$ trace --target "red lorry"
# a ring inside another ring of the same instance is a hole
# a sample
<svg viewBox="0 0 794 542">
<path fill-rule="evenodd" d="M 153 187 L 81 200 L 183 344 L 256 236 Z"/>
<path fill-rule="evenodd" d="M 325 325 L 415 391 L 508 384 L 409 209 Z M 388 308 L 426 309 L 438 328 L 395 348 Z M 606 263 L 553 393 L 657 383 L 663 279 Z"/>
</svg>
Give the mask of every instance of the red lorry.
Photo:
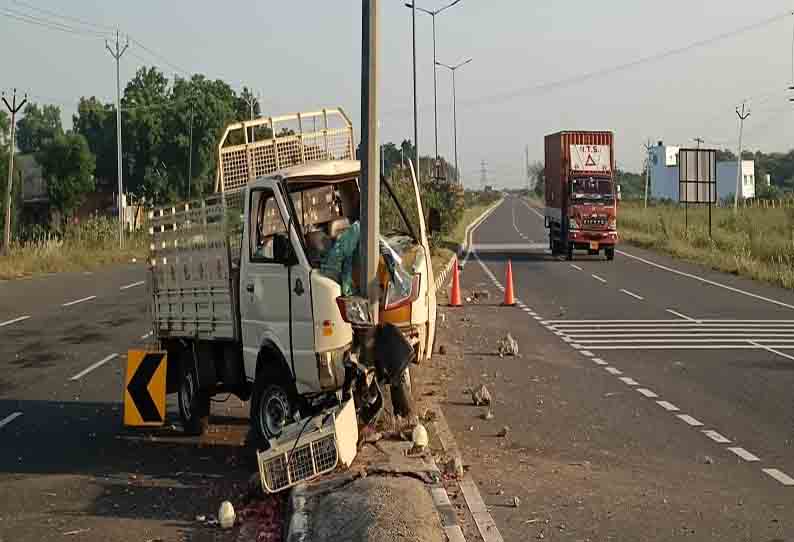
<svg viewBox="0 0 794 542">
<path fill-rule="evenodd" d="M 614 156 L 613 133 L 600 131 L 566 131 L 545 136 L 545 225 L 549 230 L 550 248 L 553 255 L 564 254 L 568 260 L 573 258 L 574 250 L 587 250 L 589 255 L 596 255 L 603 251 L 608 260 L 612 260 L 618 238 L 616 222 L 618 194 L 614 179 Z"/>
</svg>

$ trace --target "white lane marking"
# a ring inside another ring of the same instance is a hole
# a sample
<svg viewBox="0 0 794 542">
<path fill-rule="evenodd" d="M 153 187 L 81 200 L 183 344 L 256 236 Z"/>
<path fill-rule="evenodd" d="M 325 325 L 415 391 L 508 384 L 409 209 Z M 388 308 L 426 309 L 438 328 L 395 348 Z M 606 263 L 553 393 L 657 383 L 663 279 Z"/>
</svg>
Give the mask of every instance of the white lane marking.
<svg viewBox="0 0 794 542">
<path fill-rule="evenodd" d="M 636 260 L 656 268 L 689 278 L 736 293 L 790 309 L 794 309 L 794 306 L 780 301 L 755 294 L 730 286 L 695 275 L 674 269 L 643 258 L 629 254 L 620 250 L 616 250 L 617 253 L 629 258 Z"/>
<path fill-rule="evenodd" d="M 724 344 L 704 345 L 700 344 L 668 345 L 645 345 L 626 345 L 610 346 L 588 345 L 589 350 L 685 350 L 734 350 L 759 349 L 755 346 L 746 344 Z M 765 348 L 786 349 L 794 349 L 794 345 L 790 344 L 786 345 L 777 345 L 770 345 Z"/>
<path fill-rule="evenodd" d="M 87 297 L 68 302 L 62 304 L 62 307 L 67 307 L 71 306 L 88 301 L 95 299 L 96 299 L 96 295 L 92 295 Z"/>
<path fill-rule="evenodd" d="M 618 369 L 610 366 L 606 366 L 608 367 L 605 367 L 605 370 L 611 374 L 615 375 L 619 375 L 623 372 Z"/>
<path fill-rule="evenodd" d="M 150 331 L 149 332 L 141 336 L 141 340 L 144 340 L 152 336 L 154 332 Z"/>
<path fill-rule="evenodd" d="M 465 500 L 483 540 L 487 542 L 503 542 L 503 539 L 481 496 L 479 491 L 474 481 L 468 475 L 459 485 Z"/>
<path fill-rule="evenodd" d="M 771 468 L 766 468 L 761 470 L 763 472 L 776 480 L 785 486 L 794 486 L 794 478 L 790 477 L 785 473 L 777 469 Z"/>
<path fill-rule="evenodd" d="M 0 322 L 0 327 L 3 327 L 11 325 L 31 318 L 31 316 L 27 315 L 23 316 L 12 319 L 4 322 Z"/>
<path fill-rule="evenodd" d="M 133 288 L 145 284 L 145 281 L 139 281 L 120 287 L 120 290 L 125 290 Z"/>
<path fill-rule="evenodd" d="M 1 429 L 12 422 L 16 419 L 23 415 L 23 412 L 19 411 L 15 412 L 14 412 L 1 420 L 0 421 L 0 429 Z"/>
<path fill-rule="evenodd" d="M 794 330 L 786 333 L 773 333 L 776 331 L 787 331 L 785 330 L 770 330 L 770 333 L 762 332 L 740 332 L 736 330 L 703 330 L 706 331 L 719 331 L 719 333 L 690 333 L 691 330 L 687 330 L 683 333 L 624 333 L 623 330 L 612 330 L 620 333 L 584 333 L 568 331 L 566 334 L 570 337 L 583 340 L 586 343 L 588 338 L 638 338 L 642 337 L 655 338 L 653 337 L 662 338 L 666 337 L 671 338 L 699 337 L 703 338 L 716 337 L 722 337 L 736 339 L 742 337 L 746 338 L 750 342 L 767 338 L 794 338 Z M 764 348 L 759 343 L 758 348 Z"/>
<path fill-rule="evenodd" d="M 639 384 L 637 381 L 629 377 L 620 377 L 619 380 L 630 386 L 638 386 Z"/>
<path fill-rule="evenodd" d="M 599 365 L 603 366 L 608 365 L 608 363 L 602 359 L 598 358 L 593 358 L 593 362 Z"/>
<path fill-rule="evenodd" d="M 78 380 L 87 374 L 114 359 L 120 355 L 118 353 L 114 353 L 91 365 L 82 371 L 73 376 L 68 380 L 73 381 Z"/>
<path fill-rule="evenodd" d="M 581 350 L 580 353 L 581 354 L 586 357 L 592 357 L 595 355 L 591 352 L 586 350 Z"/>
<path fill-rule="evenodd" d="M 729 447 L 728 450 L 732 452 L 739 457 L 749 462 L 757 462 L 761 460 L 753 454 L 745 449 L 740 447 Z"/>
<path fill-rule="evenodd" d="M 698 320 L 696 320 L 692 318 L 674 310 L 670 309 L 666 309 L 666 311 L 685 320 L 692 321 L 694 322 Z"/>
<path fill-rule="evenodd" d="M 718 432 L 713 430 L 703 430 L 702 433 L 712 440 L 720 444 L 726 444 L 732 441 Z"/>
<path fill-rule="evenodd" d="M 766 346 L 758 343 L 754 341 L 748 341 L 752 344 L 769 352 L 790 360 L 794 361 L 794 356 L 789 355 L 779 351 L 771 347 Z M 788 341 L 783 341 L 786 342 Z"/>
<path fill-rule="evenodd" d="M 622 319 L 600 320 L 574 320 L 547 320 L 551 324 L 559 325 L 574 324 L 614 324 L 616 323 L 641 325 L 646 324 L 672 324 L 695 325 L 676 319 L 647 319 Z M 725 324 L 756 324 L 760 325 L 777 324 L 785 324 L 794 325 L 794 320 L 790 319 L 748 319 L 744 320 L 738 319 L 700 319 L 695 322 L 706 324 L 718 325 Z"/>
<path fill-rule="evenodd" d="M 562 340 L 567 343 L 570 343 L 574 341 L 568 337 L 563 337 L 563 339 Z"/>
<path fill-rule="evenodd" d="M 661 400 L 660 401 L 656 401 L 657 404 L 666 410 L 670 412 L 675 412 L 680 410 L 677 406 L 667 401 Z"/>
<path fill-rule="evenodd" d="M 607 283 L 607 280 L 595 274 L 591 274 L 592 277 L 597 280 L 603 283 Z"/>
<path fill-rule="evenodd" d="M 657 398 L 658 396 L 656 393 L 651 390 L 644 388 L 638 388 L 636 391 L 648 398 Z"/>
<path fill-rule="evenodd" d="M 640 300 L 644 300 L 644 297 L 630 291 L 623 289 L 619 291 L 634 298 Z"/>
<path fill-rule="evenodd" d="M 656 339 L 652 338 L 644 339 L 593 339 L 577 340 L 584 343 L 591 344 L 602 344 L 606 343 L 613 344 L 645 344 L 649 343 L 654 344 L 663 343 L 661 344 L 702 343 L 719 343 L 723 344 L 736 343 L 745 343 L 751 345 L 756 348 L 761 348 L 766 349 L 767 347 L 746 338 L 733 338 L 733 336 L 723 336 L 717 335 L 716 337 L 703 339 L 699 338 L 678 338 Z M 786 335 L 786 339 L 776 338 L 774 342 L 781 343 L 794 343 L 794 335 Z M 682 337 L 680 334 L 675 337 Z"/>
<path fill-rule="evenodd" d="M 583 271 L 583 268 L 575 264 L 570 264 L 571 267 L 577 270 L 582 271 Z"/>
<path fill-rule="evenodd" d="M 676 416 L 689 425 L 694 427 L 698 427 L 703 426 L 703 423 L 689 415 L 685 414 L 680 414 Z"/>
<path fill-rule="evenodd" d="M 571 345 L 574 349 L 578 350 L 582 350 L 583 348 L 583 346 L 579 344 L 572 343 Z"/>
<path fill-rule="evenodd" d="M 534 319 L 539 321 L 540 319 L 541 321 L 541 317 L 536 315 L 534 315 L 533 318 Z"/>
</svg>

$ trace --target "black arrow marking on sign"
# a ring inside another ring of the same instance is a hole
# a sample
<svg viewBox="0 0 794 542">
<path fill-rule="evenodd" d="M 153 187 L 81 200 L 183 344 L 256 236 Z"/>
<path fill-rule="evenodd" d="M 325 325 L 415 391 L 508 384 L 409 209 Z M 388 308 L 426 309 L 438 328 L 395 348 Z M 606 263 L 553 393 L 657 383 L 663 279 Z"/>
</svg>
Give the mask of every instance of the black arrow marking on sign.
<svg viewBox="0 0 794 542">
<path fill-rule="evenodd" d="M 143 421 L 147 423 L 160 422 L 164 422 L 148 390 L 148 386 L 153 376 L 163 359 L 163 354 L 150 353 L 146 354 L 129 383 L 127 389 Z"/>
</svg>

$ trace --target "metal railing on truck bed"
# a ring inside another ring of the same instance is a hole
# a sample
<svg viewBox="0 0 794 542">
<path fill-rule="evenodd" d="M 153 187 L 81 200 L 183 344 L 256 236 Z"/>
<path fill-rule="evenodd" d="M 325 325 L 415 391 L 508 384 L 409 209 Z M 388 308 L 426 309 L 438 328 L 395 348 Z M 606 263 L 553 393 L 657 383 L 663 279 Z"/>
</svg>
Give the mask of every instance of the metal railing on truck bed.
<svg viewBox="0 0 794 542">
<path fill-rule="evenodd" d="M 252 181 L 285 168 L 312 162 L 335 160 L 351 160 L 355 158 L 352 123 L 341 107 L 314 112 L 297 113 L 276 117 L 262 118 L 236 123 L 227 127 L 219 143 L 219 162 L 217 170 L 216 192 L 228 194 L 239 191 Z"/>
<path fill-rule="evenodd" d="M 239 255 L 240 227 L 234 227 L 239 218 L 239 212 L 230 210 L 221 195 L 202 201 L 155 208 L 150 214 L 150 286 L 152 298 L 151 308 L 154 330 L 158 337 L 184 337 L 210 339 L 238 339 L 239 335 L 235 289 L 239 287 L 235 275 L 237 269 L 232 264 L 233 256 Z"/>
</svg>

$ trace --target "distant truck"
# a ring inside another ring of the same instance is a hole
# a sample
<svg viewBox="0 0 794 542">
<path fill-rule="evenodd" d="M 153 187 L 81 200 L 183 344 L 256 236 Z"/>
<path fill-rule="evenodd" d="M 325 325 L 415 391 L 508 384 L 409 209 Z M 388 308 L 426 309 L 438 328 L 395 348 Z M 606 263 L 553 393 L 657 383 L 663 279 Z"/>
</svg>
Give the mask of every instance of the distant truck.
<svg viewBox="0 0 794 542">
<path fill-rule="evenodd" d="M 211 396 L 228 393 L 251 402 L 251 423 L 254 437 L 265 449 L 279 439 L 285 427 L 354 398 L 358 419 L 365 422 L 376 415 L 383 403 L 379 385 L 389 385 L 395 412 L 403 415 L 412 408 L 409 363 L 430 358 L 435 334 L 436 300 L 427 230 L 415 176 L 405 179 L 412 196 L 399 201 L 387 180 L 383 179 L 383 200 L 396 208 L 396 224 L 381 228 L 379 278 L 382 293 L 380 307 L 370 307 L 366 299 L 357 296 L 356 251 L 359 237 L 360 163 L 354 159 L 352 123 L 341 109 L 256 119 L 228 126 L 220 142 L 216 195 L 205 200 L 155 209 L 151 214 L 150 298 L 154 337 L 168 354 L 167 393 L 177 393 L 180 415 L 187 433 L 201 434 L 207 427 Z M 383 325 L 375 329 L 370 322 L 376 310 Z"/>
<path fill-rule="evenodd" d="M 564 254 L 568 260 L 573 259 L 574 250 L 585 250 L 591 255 L 598 255 L 602 250 L 608 260 L 613 260 L 618 237 L 617 226 L 617 203 L 619 192 L 614 179 L 614 138 L 612 132 L 587 131 L 565 131 L 545 136 L 545 225 L 549 230 L 550 248 L 553 255 Z"/>
</svg>

